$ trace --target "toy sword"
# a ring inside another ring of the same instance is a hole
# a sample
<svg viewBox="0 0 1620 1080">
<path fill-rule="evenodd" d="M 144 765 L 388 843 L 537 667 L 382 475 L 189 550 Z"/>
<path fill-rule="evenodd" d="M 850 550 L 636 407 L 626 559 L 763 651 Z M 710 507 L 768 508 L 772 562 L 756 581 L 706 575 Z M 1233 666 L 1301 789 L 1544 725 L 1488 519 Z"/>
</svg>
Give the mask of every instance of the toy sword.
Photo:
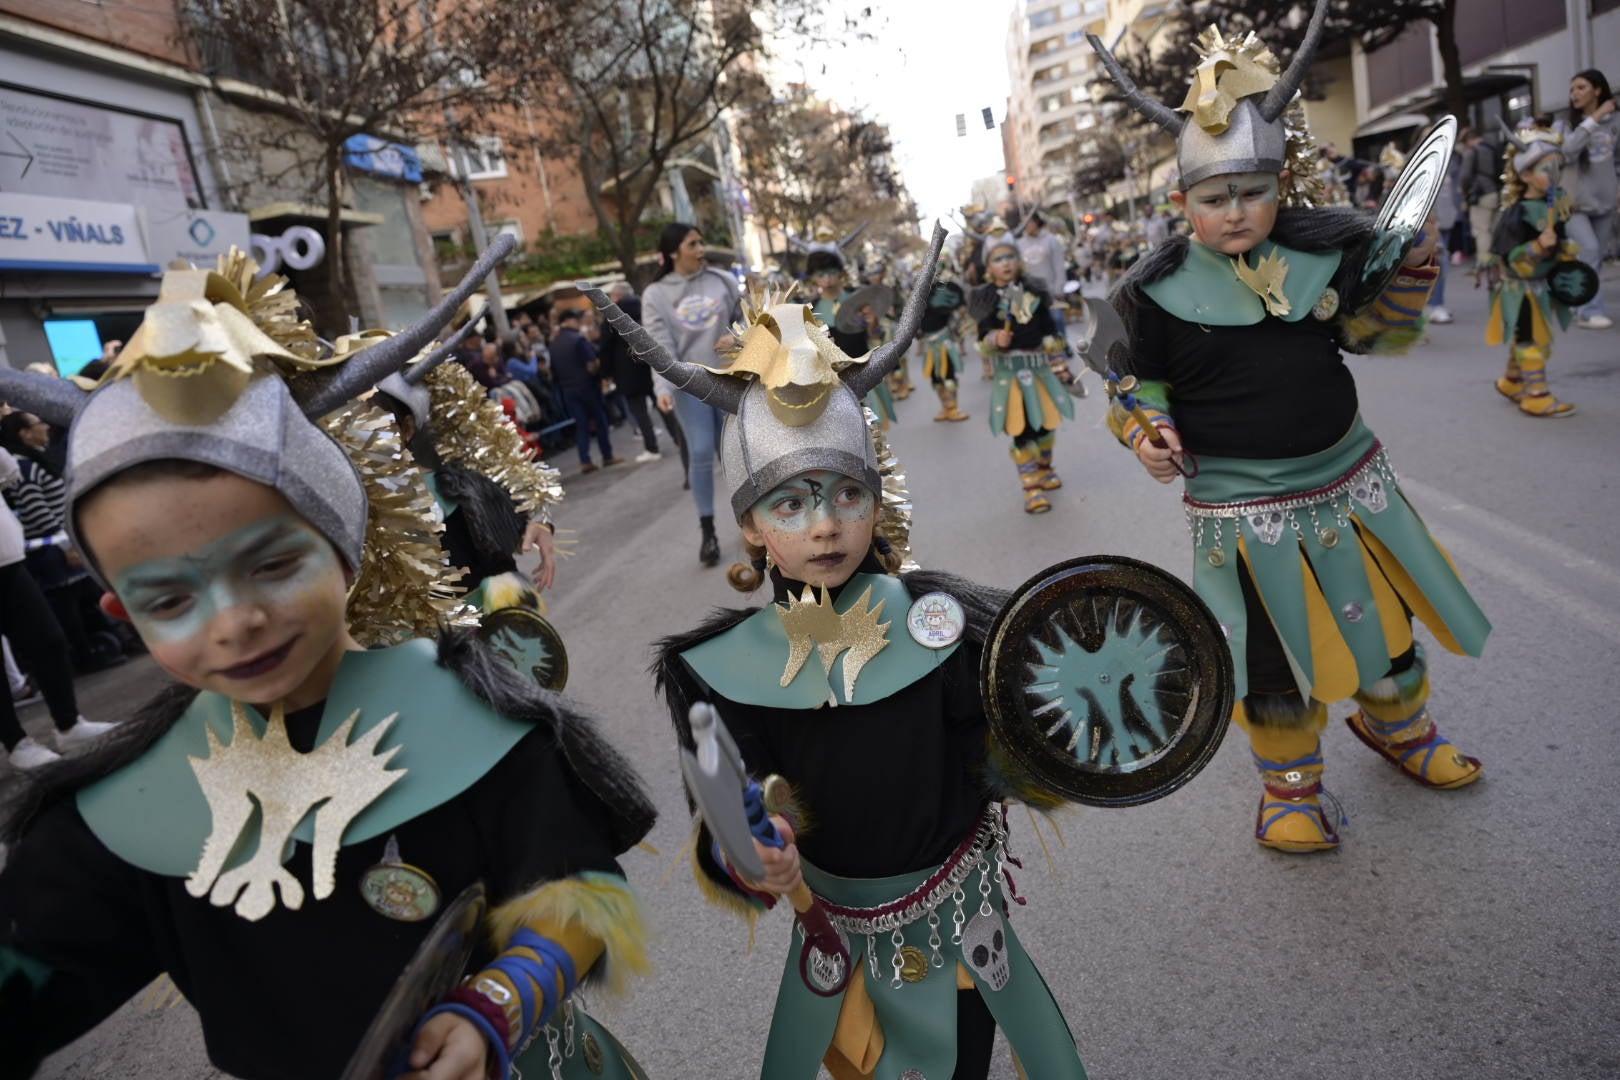
<svg viewBox="0 0 1620 1080">
<path fill-rule="evenodd" d="M 766 812 L 760 786 L 750 779 L 735 743 L 713 705 L 700 702 L 690 707 L 689 720 L 695 750 L 683 750 L 681 765 L 688 789 L 724 858 L 744 882 L 759 882 L 766 876 L 764 866 L 753 841 L 781 849 L 785 843 Z M 803 880 L 787 895 L 806 934 L 799 962 L 801 977 L 810 991 L 826 998 L 843 992 L 851 970 L 849 948 Z"/>
<path fill-rule="evenodd" d="M 1117 402 L 1141 427 L 1147 440 L 1156 447 L 1167 449 L 1168 443 L 1143 410 L 1136 395 L 1140 385 L 1134 376 L 1120 377 L 1111 365 L 1110 358 L 1113 347 L 1128 343 L 1128 334 L 1116 310 L 1106 301 L 1099 302 L 1089 298 L 1084 301 L 1089 329 L 1086 341 L 1081 344 L 1080 351 L 1087 365 L 1103 379 L 1108 397 Z M 1174 462 L 1179 473 L 1185 477 L 1196 476 L 1197 468 L 1191 456 L 1183 453 L 1183 461 Z"/>
</svg>

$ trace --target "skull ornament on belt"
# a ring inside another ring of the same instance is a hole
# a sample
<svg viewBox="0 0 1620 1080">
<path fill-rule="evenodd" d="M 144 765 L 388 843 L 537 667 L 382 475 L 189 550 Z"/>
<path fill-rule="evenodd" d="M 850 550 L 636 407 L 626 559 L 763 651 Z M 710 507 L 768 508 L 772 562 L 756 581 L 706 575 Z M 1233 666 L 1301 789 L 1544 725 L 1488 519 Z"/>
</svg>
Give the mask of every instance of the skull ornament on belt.
<svg viewBox="0 0 1620 1080">
<path fill-rule="evenodd" d="M 1000 916 L 992 911 L 990 915 L 976 914 L 965 929 L 961 944 L 962 954 L 973 971 L 992 991 L 998 991 L 1005 987 L 1010 977 L 1010 961 L 1005 932 Z"/>
<path fill-rule="evenodd" d="M 1375 514 L 1383 511 L 1388 506 L 1388 500 L 1383 479 L 1377 476 L 1372 476 L 1356 482 L 1352 490 L 1352 496 Z"/>
<path fill-rule="evenodd" d="M 1247 515 L 1248 522 L 1262 542 L 1268 545 L 1275 545 L 1281 537 L 1284 526 L 1284 512 L 1273 510 Z"/>
</svg>

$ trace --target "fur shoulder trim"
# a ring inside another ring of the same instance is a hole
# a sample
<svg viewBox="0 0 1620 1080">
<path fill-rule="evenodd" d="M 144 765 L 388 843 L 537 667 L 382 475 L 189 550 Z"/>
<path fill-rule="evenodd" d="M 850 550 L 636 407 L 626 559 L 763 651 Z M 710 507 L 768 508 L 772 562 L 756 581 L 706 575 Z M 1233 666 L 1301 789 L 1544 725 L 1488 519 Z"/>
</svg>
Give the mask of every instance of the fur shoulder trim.
<svg viewBox="0 0 1620 1080">
<path fill-rule="evenodd" d="M 542 688 L 506 663 L 471 630 L 450 630 L 438 640 L 438 663 L 456 675 L 476 697 L 503 715 L 532 723 L 554 732 L 566 763 L 578 779 L 604 804 L 609 813 L 610 835 L 616 854 L 621 854 L 645 838 L 656 818 L 656 810 L 645 784 L 627 758 L 602 735 L 595 720 L 570 698 Z"/>
</svg>

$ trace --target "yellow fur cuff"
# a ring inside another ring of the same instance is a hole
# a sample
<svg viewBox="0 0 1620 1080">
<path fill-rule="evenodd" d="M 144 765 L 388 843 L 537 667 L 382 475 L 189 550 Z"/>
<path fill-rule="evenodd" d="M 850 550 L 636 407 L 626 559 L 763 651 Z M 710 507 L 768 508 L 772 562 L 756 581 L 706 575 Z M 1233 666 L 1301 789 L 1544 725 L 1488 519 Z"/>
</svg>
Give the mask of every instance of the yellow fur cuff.
<svg viewBox="0 0 1620 1080">
<path fill-rule="evenodd" d="M 646 974 L 651 970 L 646 951 L 646 929 L 639 902 L 622 876 L 598 872 L 588 872 L 543 884 L 493 909 L 486 920 L 494 942 L 503 946 L 524 926 L 560 944 L 575 960 L 582 984 L 588 972 L 615 994 L 624 991 L 632 974 Z"/>
</svg>

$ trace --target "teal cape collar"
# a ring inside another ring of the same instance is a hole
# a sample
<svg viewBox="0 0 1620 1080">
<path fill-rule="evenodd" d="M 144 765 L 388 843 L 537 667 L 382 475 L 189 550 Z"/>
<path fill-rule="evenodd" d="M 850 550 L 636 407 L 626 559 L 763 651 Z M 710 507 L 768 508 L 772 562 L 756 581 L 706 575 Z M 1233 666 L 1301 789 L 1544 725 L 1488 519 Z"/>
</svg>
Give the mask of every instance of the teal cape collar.
<svg viewBox="0 0 1620 1080">
<path fill-rule="evenodd" d="M 1177 270 L 1143 289 L 1161 308 L 1183 321 L 1211 326 L 1247 326 L 1261 322 L 1267 314 L 1263 299 L 1235 276 L 1233 259 L 1194 240 L 1189 241 L 1187 258 Z M 1309 315 L 1339 267 L 1343 253 L 1336 251 L 1313 253 L 1301 252 L 1264 240 L 1246 256 L 1250 265 L 1275 251 L 1285 257 L 1288 268 L 1283 290 L 1291 305 L 1291 312 L 1282 318 L 1293 323 Z"/>
<path fill-rule="evenodd" d="M 399 714 L 377 751 L 400 746 L 388 768 L 407 772 L 354 819 L 341 837 L 345 847 L 377 837 L 443 804 L 475 784 L 534 726 L 502 715 L 478 699 L 452 672 L 438 666 L 433 642 L 417 639 L 386 649 L 350 652 L 342 660 L 322 713 L 315 745 L 321 745 L 357 708 L 361 712 L 350 743 L 393 713 Z M 208 756 L 207 726 L 227 745 L 233 734 L 230 699 L 208 691 L 200 693 L 173 726 L 138 759 L 77 792 L 77 807 L 92 832 L 115 855 L 138 868 L 166 876 L 185 877 L 196 869 L 212 825 L 208 804 L 187 758 Z M 314 814 L 309 813 L 293 832 L 295 841 L 312 843 Z M 266 720 L 249 706 L 245 713 L 260 736 Z M 227 865 L 235 866 L 252 855 L 251 843 Z"/>
<path fill-rule="evenodd" d="M 815 648 L 788 686 L 781 686 L 790 651 L 788 636 L 778 612 L 785 606 L 772 603 L 731 628 L 680 654 L 695 674 L 719 695 L 741 704 L 789 709 L 814 709 L 833 702 L 840 705 L 864 705 L 883 700 L 934 672 L 956 649 L 960 641 L 937 651 L 917 644 L 905 627 L 912 597 L 898 577 L 862 573 L 846 582 L 833 606 L 843 614 L 871 588 L 870 607 L 884 603 L 878 622 L 888 622 L 887 645 L 860 670 L 852 697 L 845 697 L 843 668 L 848 652 L 840 654 L 829 673 L 824 672 Z"/>
</svg>

